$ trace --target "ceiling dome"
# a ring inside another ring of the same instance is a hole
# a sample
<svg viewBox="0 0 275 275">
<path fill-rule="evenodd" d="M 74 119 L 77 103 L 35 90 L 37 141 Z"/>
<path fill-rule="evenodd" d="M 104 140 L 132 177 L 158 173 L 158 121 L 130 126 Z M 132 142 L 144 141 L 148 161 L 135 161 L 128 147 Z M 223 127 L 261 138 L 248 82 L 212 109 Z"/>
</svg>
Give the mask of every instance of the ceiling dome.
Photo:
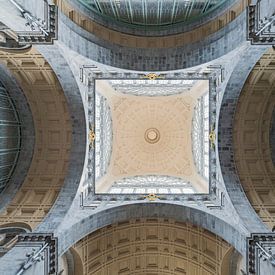
<svg viewBox="0 0 275 275">
<path fill-rule="evenodd" d="M 2 83 L 0 81 L 0 192 L 4 189 L 10 178 L 15 167 L 18 157 L 20 149 L 20 125 L 18 116 L 14 105 L 7 91 Z"/>
<path fill-rule="evenodd" d="M 173 24 L 197 19 L 213 10 L 225 2 L 225 0 L 99 0 L 77 0 L 94 12 L 107 18 L 133 25 L 148 26 L 160 26 Z"/>
</svg>

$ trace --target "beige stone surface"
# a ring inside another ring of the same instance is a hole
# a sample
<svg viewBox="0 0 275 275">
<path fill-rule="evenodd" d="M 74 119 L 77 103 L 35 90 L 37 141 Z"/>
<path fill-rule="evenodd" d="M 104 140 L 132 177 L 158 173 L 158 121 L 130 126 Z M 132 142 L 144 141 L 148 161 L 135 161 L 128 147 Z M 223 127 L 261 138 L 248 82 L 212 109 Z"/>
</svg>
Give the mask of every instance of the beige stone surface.
<svg viewBox="0 0 275 275">
<path fill-rule="evenodd" d="M 140 219 L 118 223 L 108 226 L 90 234 L 79 241 L 74 247 L 78 253 L 83 263 L 83 274 L 104 275 L 108 275 L 123 274 L 127 275 L 140 274 L 168 274 L 207 275 L 229 275 L 229 268 L 228 261 L 230 261 L 231 246 L 219 237 L 203 229 L 187 223 L 182 223 L 166 219 Z"/>
<path fill-rule="evenodd" d="M 275 223 L 275 168 L 272 162 L 271 155 L 269 135 L 272 117 L 272 113 L 275 107 L 275 49 L 270 49 L 258 62 L 252 71 L 241 93 L 235 115 L 233 143 L 234 147 L 234 156 L 237 169 L 244 190 L 251 204 L 262 220 L 272 229 Z"/>
<path fill-rule="evenodd" d="M 110 165 L 105 176 L 96 183 L 96 192 L 106 192 L 114 181 L 125 177 L 129 177 L 141 175 L 163 175 L 179 177 L 192 183 L 196 191 L 206 193 L 208 192 L 208 183 L 197 173 L 193 158 L 191 134 L 192 128 L 192 118 L 195 106 L 198 98 L 208 91 L 208 81 L 198 81 L 190 91 L 178 95 L 150 97 L 122 94 L 116 91 L 104 80 L 97 80 L 96 85 L 97 91 L 106 97 L 111 109 L 113 128 L 113 148 Z"/>
<path fill-rule="evenodd" d="M 56 76 L 53 70 L 41 54 L 33 48 L 28 51 L 20 52 L 10 52 L 0 51 L 0 63 L 5 65 L 15 77 L 23 91 L 30 106 L 34 122 L 35 130 L 35 145 L 33 157 L 26 179 L 10 204 L 0 216 L 0 225 L 9 224 L 25 223 L 33 228 L 41 222 L 54 203 L 64 182 L 65 177 L 67 173 L 69 159 L 70 155 L 72 126 L 65 96 Z"/>
</svg>

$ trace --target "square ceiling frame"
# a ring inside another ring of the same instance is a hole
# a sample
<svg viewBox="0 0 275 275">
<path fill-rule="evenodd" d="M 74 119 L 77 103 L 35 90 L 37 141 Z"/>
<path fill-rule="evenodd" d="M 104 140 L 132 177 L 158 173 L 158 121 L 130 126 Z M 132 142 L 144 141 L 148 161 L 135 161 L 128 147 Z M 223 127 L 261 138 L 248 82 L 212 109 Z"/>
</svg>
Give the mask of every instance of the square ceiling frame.
<svg viewBox="0 0 275 275">
<path fill-rule="evenodd" d="M 95 109 L 94 105 L 95 99 L 95 90 L 96 80 L 138 80 L 143 79 L 188 80 L 207 80 L 209 83 L 209 133 L 213 131 L 215 138 L 217 135 L 216 126 L 216 111 L 217 89 L 217 83 L 221 82 L 223 71 L 221 67 L 217 66 L 202 72 L 190 71 L 185 72 L 159 73 L 160 74 L 150 73 L 146 74 L 142 73 L 113 71 L 108 72 L 94 71 L 93 72 L 94 66 L 83 66 L 80 70 L 80 80 L 88 86 L 88 116 L 89 124 L 95 125 Z M 179 194 L 125 194 L 96 193 L 95 188 L 95 156 L 93 148 L 89 147 L 89 153 L 87 169 L 88 169 L 88 177 L 90 177 L 90 182 L 86 192 L 85 201 L 91 202 L 110 201 L 120 201 L 153 200 L 157 199 L 167 201 L 198 201 L 211 202 L 209 207 L 219 207 L 223 206 L 223 196 L 217 188 L 217 160 L 216 147 L 217 137 L 212 143 L 209 139 L 209 193 Z M 220 206 L 213 205 L 212 202 L 219 200 Z M 84 196 L 82 193 L 81 204 L 83 208 L 84 205 Z"/>
</svg>

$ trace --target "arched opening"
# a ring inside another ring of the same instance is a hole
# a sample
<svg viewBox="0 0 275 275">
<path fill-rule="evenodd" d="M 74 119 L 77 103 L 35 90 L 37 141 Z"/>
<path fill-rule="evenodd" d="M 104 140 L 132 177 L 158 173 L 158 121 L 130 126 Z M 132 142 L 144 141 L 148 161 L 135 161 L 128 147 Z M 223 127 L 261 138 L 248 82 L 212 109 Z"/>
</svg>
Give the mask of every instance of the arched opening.
<svg viewBox="0 0 275 275">
<path fill-rule="evenodd" d="M 275 49 L 269 49 L 259 60 L 251 72 L 243 88 L 239 98 L 235 114 L 234 123 L 233 140 L 234 158 L 239 178 L 246 195 L 252 206 L 258 215 L 262 220 L 271 230 L 275 224 L 275 167 L 272 160 L 272 149 L 274 142 L 272 132 L 272 121 L 275 105 Z"/>
<path fill-rule="evenodd" d="M 78 254 L 83 264 L 83 274 L 155 274 L 211 274 L 215 275 L 222 274 L 230 274 L 229 265 L 225 263 L 231 254 L 232 246 L 221 238 L 205 229 L 193 225 L 187 222 L 179 222 L 173 219 L 157 218 L 141 218 L 139 219 L 133 219 L 106 226 L 86 236 L 76 243 L 73 247 Z"/>
</svg>

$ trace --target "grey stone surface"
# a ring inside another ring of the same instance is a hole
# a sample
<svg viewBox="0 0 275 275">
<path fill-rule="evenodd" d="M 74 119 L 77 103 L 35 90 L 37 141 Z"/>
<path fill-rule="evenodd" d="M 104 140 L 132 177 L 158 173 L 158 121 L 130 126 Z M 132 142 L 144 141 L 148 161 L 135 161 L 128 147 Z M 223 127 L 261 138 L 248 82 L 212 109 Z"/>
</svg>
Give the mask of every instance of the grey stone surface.
<svg viewBox="0 0 275 275">
<path fill-rule="evenodd" d="M 263 261 L 263 259 L 260 259 L 259 261 L 260 263 L 259 274 L 256 275 L 271 275 L 275 274 L 275 266 L 270 263 L 270 261 Z"/>
<path fill-rule="evenodd" d="M 9 93 L 12 98 L 17 110 L 19 117 L 21 125 L 21 147 L 19 156 L 17 164 L 10 180 L 8 184 L 4 190 L 0 194 L 0 212 L 4 210 L 5 208 L 14 197 L 16 193 L 22 184 L 28 172 L 31 162 L 33 154 L 35 139 L 35 133 L 32 115 L 26 98 L 25 97 L 23 92 L 10 72 L 2 65 L 0 65 L 0 79 L 7 89 Z"/>
<path fill-rule="evenodd" d="M 271 151 L 271 155 L 273 164 L 275 167 L 275 108 L 273 111 L 271 124 L 270 129 L 270 134 L 269 139 Z"/>
<path fill-rule="evenodd" d="M 36 47 L 38 51 L 42 54 L 49 63 L 54 71 L 63 89 L 67 102 L 72 124 L 72 145 L 70 154 L 70 158 L 68 170 L 64 184 L 54 205 L 42 223 L 38 227 L 35 231 L 46 232 L 53 232 L 65 216 L 73 201 L 79 187 L 80 182 L 83 170 L 86 150 L 86 123 L 84 110 L 82 100 L 78 86 L 72 73 L 66 61 L 60 52 L 57 46 L 53 45 L 49 46 L 41 46 Z"/>
<path fill-rule="evenodd" d="M 245 52 L 240 56 L 237 64 L 227 84 L 222 101 L 219 118 L 218 127 L 218 147 L 220 166 L 227 192 L 231 200 L 241 219 L 249 230 L 252 232 L 261 232 L 268 231 L 266 227 L 252 208 L 244 192 L 236 170 L 233 151 L 233 126 L 234 116 L 239 96 L 239 95 L 250 72 L 267 48 L 262 46 L 248 46 Z"/>
<path fill-rule="evenodd" d="M 90 215 L 69 226 L 65 224 L 56 232 L 59 242 L 59 255 L 63 254 L 70 246 L 88 234 L 100 228 L 118 222 L 138 218 L 148 218 L 152 217 L 157 218 L 169 218 L 184 222 L 189 222 L 195 225 L 206 229 L 215 234 L 216 234 L 234 246 L 243 256 L 245 252 L 246 235 L 241 233 L 229 224 L 213 215 L 194 208 L 169 203 L 153 202 L 154 203 L 145 202 L 135 203 L 129 203 L 119 206 L 106 208 L 93 214 L 92 211 Z"/>
<path fill-rule="evenodd" d="M 232 22 L 216 33 L 197 43 L 187 45 L 182 47 L 163 49 L 152 49 L 124 47 L 117 45 L 111 44 L 96 37 L 92 34 L 81 28 L 60 12 L 59 13 L 59 40 L 73 50 L 95 61 L 112 66 L 131 70 L 150 71 L 160 71 L 182 69 L 208 62 L 221 56 L 232 50 L 246 40 L 246 12 L 244 12 Z"/>
<path fill-rule="evenodd" d="M 0 274 L 3 275 L 16 275 L 19 271 L 24 263 L 27 259 L 26 253 L 27 254 L 32 252 L 32 248 L 28 247 L 18 247 L 16 246 L 6 254 L 2 257 L 0 259 Z M 23 273 L 21 274 L 28 275 L 44 275 L 44 261 L 41 261 L 32 266 Z"/>
</svg>

